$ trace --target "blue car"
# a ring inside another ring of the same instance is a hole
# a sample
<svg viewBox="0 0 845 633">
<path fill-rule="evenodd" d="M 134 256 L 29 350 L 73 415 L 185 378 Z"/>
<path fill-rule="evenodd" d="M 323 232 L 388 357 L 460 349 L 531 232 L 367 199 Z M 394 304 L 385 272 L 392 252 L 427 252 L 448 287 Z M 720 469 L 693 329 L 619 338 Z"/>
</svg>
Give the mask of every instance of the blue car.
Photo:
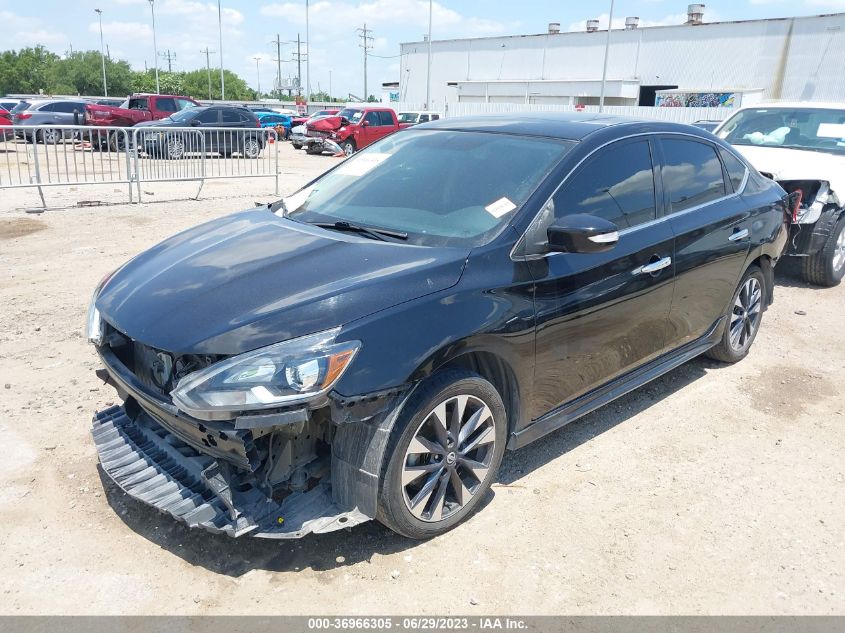
<svg viewBox="0 0 845 633">
<path fill-rule="evenodd" d="M 290 134 L 292 124 L 289 116 L 281 114 L 268 112 L 253 112 L 258 117 L 261 128 L 276 128 L 280 126 L 284 127 L 284 138 L 286 141 Z"/>
</svg>

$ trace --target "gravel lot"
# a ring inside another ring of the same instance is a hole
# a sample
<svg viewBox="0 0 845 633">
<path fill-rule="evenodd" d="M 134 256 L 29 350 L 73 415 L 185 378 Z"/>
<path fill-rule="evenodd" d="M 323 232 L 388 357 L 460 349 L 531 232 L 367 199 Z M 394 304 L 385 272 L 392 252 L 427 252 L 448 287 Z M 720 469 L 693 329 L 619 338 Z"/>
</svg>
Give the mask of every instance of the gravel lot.
<svg viewBox="0 0 845 633">
<path fill-rule="evenodd" d="M 115 401 L 115 392 L 95 379 L 96 356 L 81 336 L 87 303 L 97 280 L 133 254 L 190 225 L 271 199 L 272 182 L 206 184 L 204 200 L 59 210 L 32 217 L 15 209 L 32 205 L 32 192 L 3 192 L 0 201 L 0 263 L 7 272 L 0 282 L 0 503 L 0 611 L 4 614 L 296 614 L 300 613 L 553 614 L 845 614 L 845 411 L 843 323 L 845 288 L 814 289 L 781 270 L 774 304 L 748 359 L 731 367 L 699 358 L 618 401 L 520 451 L 507 454 L 499 479 L 483 510 L 453 532 L 425 543 L 407 541 L 373 522 L 345 531 L 288 542 L 218 537 L 190 530 L 130 499 L 100 477 L 89 430 L 92 413 Z M 286 144 L 283 149 L 283 191 L 290 191 L 337 160 L 296 153 Z M 76 191 L 50 195 L 71 204 Z"/>
</svg>

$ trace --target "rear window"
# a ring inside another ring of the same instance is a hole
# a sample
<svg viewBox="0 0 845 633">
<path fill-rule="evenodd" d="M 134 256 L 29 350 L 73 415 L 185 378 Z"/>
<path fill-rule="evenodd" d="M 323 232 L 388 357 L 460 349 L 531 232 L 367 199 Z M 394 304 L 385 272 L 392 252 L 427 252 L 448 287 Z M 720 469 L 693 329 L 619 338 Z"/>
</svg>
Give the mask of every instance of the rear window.
<svg viewBox="0 0 845 633">
<path fill-rule="evenodd" d="M 149 109 L 149 102 L 147 98 L 133 98 L 129 100 L 128 105 L 128 109 L 143 110 Z"/>
<path fill-rule="evenodd" d="M 13 113 L 20 112 L 26 110 L 31 106 L 31 102 L 21 101 L 10 111 Z"/>
<path fill-rule="evenodd" d="M 694 141 L 675 139 L 662 139 L 664 158 L 663 179 L 670 192 L 671 208 L 675 212 L 701 205 L 724 196 L 726 192 L 721 163 L 712 145 Z"/>
</svg>

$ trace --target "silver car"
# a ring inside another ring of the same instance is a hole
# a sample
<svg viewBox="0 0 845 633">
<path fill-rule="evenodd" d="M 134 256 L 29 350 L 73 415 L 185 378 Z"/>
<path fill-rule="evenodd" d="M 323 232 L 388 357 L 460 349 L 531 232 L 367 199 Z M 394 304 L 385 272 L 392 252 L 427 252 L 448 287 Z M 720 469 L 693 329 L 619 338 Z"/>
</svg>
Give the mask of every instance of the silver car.
<svg viewBox="0 0 845 633">
<path fill-rule="evenodd" d="M 39 127 L 35 130 L 15 129 L 15 136 L 31 142 L 42 142 L 46 144 L 56 144 L 64 138 L 74 138 L 74 134 L 67 130 L 55 129 L 42 126 L 59 125 L 84 125 L 84 118 L 86 102 L 80 99 L 44 99 L 40 100 L 24 100 L 17 104 L 11 112 L 12 123 L 16 128 Z"/>
</svg>

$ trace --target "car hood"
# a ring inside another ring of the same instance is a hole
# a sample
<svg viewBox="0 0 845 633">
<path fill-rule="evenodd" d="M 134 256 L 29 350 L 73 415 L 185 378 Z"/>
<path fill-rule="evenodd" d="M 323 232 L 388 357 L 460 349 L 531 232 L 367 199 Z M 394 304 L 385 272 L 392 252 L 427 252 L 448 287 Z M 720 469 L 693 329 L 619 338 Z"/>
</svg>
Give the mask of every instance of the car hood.
<svg viewBox="0 0 845 633">
<path fill-rule="evenodd" d="M 799 180 L 823 180 L 828 181 L 832 190 L 838 193 L 840 198 L 845 194 L 845 155 L 841 156 L 830 153 L 775 147 L 738 145 L 734 146 L 758 171 L 771 173 L 776 181 Z"/>
<path fill-rule="evenodd" d="M 469 249 L 433 248 L 373 240 L 353 234 L 330 231 L 282 218 L 264 208 L 231 215 L 185 231 L 145 251 L 118 270 L 101 291 L 95 303 L 104 319 L 121 332 L 149 346 L 174 353 L 237 354 L 277 342 L 336 327 L 403 302 L 453 286 L 460 279 Z"/>
</svg>

